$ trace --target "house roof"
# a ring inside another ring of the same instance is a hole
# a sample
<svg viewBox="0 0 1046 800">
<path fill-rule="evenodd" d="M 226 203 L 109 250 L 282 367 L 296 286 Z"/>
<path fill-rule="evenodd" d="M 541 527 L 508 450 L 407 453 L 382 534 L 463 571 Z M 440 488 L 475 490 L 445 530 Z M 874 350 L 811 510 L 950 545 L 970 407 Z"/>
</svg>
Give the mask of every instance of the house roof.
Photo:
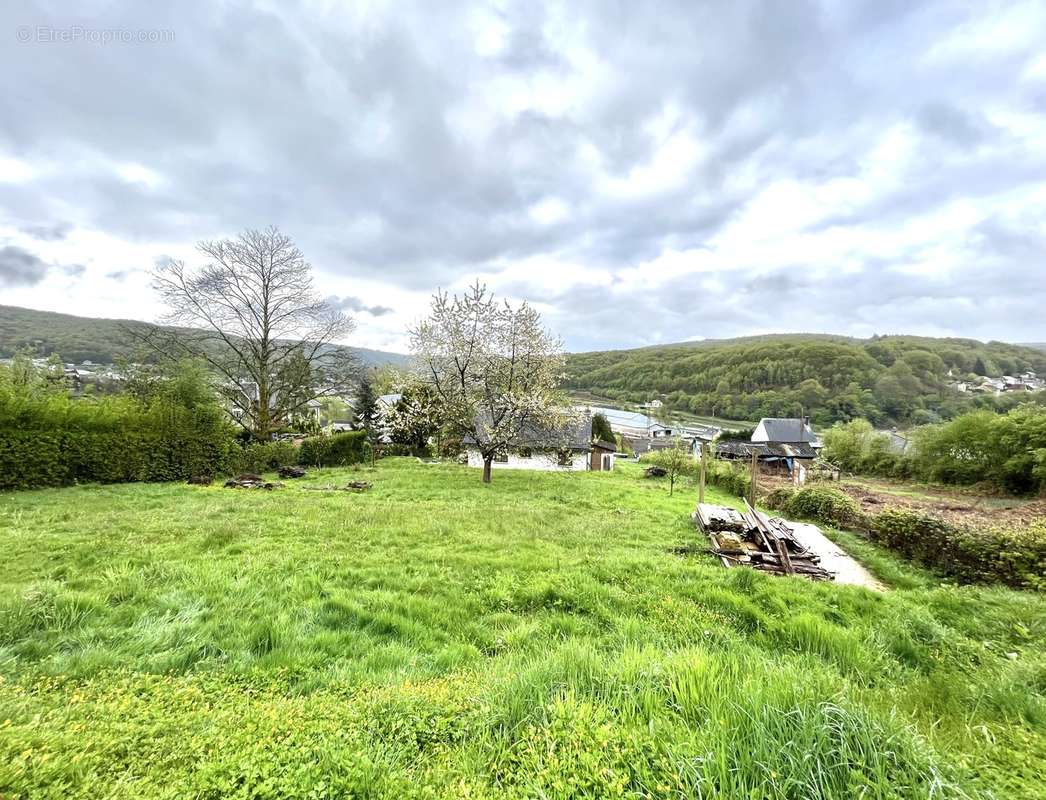
<svg viewBox="0 0 1046 800">
<path fill-rule="evenodd" d="M 751 441 L 799 443 L 804 442 L 816 442 L 816 436 L 807 422 L 799 418 L 762 418 Z M 755 439 L 761 429 L 765 434 L 765 439 Z"/>
<path fill-rule="evenodd" d="M 701 439 L 705 441 L 710 441 L 721 432 L 720 428 L 712 426 L 700 425 L 685 425 L 677 429 L 682 436 L 693 439 Z"/>
<path fill-rule="evenodd" d="M 717 442 L 716 451 L 717 455 L 724 455 L 736 458 L 750 458 L 754 451 L 759 459 L 795 458 L 814 459 L 817 455 L 815 449 L 808 443 L 760 443 L 731 440 Z"/>
<path fill-rule="evenodd" d="M 402 393 L 396 393 L 392 394 L 388 394 L 377 396 L 377 402 L 384 405 L 389 408 L 391 408 L 396 405 L 402 397 Z"/>
<path fill-rule="evenodd" d="M 535 449 L 568 449 L 576 451 L 589 451 L 592 447 L 592 417 L 588 416 L 575 421 L 561 430 L 543 430 L 535 426 L 528 426 L 519 437 L 514 446 Z M 477 440 L 471 436 L 466 436 L 462 442 L 466 445 L 477 445 Z"/>
<path fill-rule="evenodd" d="M 612 427 L 616 425 L 622 427 L 641 429 L 661 428 L 665 427 L 650 417 L 642 413 L 625 411 L 621 409 L 591 406 L 590 410 L 594 414 L 598 413 L 604 416 Z"/>
<path fill-rule="evenodd" d="M 638 455 L 649 451 L 653 439 L 644 437 L 623 437 L 624 440 L 632 450 L 632 452 Z"/>
<path fill-rule="evenodd" d="M 663 436 L 650 439 L 649 444 L 649 450 L 669 450 L 677 447 L 681 447 L 690 450 L 690 442 L 685 438 L 678 436 Z"/>
</svg>

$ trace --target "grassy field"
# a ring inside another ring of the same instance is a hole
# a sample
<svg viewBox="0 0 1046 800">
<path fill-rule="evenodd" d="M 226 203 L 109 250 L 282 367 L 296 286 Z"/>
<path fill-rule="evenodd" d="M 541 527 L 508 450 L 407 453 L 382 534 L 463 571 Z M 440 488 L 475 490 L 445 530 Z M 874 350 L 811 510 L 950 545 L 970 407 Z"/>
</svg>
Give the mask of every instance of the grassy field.
<svg viewBox="0 0 1046 800">
<path fill-rule="evenodd" d="M 490 487 L 465 467 L 388 458 L 374 469 L 322 471 L 273 493 L 177 485 L 91 486 L 0 495 L 0 797 L 254 798 L 403 797 L 1031 798 L 1042 797 L 1046 760 L 1046 596 L 997 589 L 948 587 L 843 534 L 894 589 L 886 593 L 720 568 L 689 525 L 694 493 L 643 479 L 636 464 L 608 473 L 564 474 L 497 472 Z M 309 491 L 353 476 L 374 482 L 368 493 Z"/>
</svg>

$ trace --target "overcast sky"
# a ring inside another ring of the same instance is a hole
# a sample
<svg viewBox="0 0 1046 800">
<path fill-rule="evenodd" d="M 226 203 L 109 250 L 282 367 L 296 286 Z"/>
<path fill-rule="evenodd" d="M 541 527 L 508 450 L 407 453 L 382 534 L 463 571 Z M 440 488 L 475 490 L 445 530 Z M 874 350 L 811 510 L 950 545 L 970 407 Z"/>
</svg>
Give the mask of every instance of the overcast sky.
<svg viewBox="0 0 1046 800">
<path fill-rule="evenodd" d="M 532 301 L 572 351 L 781 331 L 955 335 L 1016 341 L 1046 341 L 1046 2 L 739 2 L 402 3 L 294 4 L 62 2 L 3 4 L 0 18 L 0 264 L 0 302 L 92 316 L 157 318 L 147 272 L 159 257 L 199 260 L 193 243 L 275 223 L 295 239 L 315 268 L 316 287 L 357 318 L 356 345 L 402 350 L 405 326 L 422 314 L 434 288 L 460 289 L 478 276 L 498 294 Z"/>
</svg>

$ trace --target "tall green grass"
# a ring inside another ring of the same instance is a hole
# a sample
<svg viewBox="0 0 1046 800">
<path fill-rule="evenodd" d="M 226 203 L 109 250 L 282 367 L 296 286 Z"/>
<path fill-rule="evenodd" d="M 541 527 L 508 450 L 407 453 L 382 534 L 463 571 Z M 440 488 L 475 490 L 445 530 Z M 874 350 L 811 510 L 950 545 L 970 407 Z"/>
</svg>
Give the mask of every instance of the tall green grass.
<svg viewBox="0 0 1046 800">
<path fill-rule="evenodd" d="M 91 486 L 0 495 L 0 797 L 658 797 L 815 798 L 1038 797 L 1046 762 L 1046 598 L 1010 590 L 949 587 L 866 544 L 860 553 L 899 587 L 887 593 L 722 568 L 703 548 L 687 517 L 695 497 L 644 478 L 633 464 L 611 473 L 553 474 L 499 471 L 489 487 L 465 467 L 388 458 L 372 469 L 318 471 L 273 493 L 175 485 Z M 344 481 L 365 476 L 375 487 L 365 494 L 306 490 Z M 732 502 L 712 489 L 712 501 Z"/>
</svg>

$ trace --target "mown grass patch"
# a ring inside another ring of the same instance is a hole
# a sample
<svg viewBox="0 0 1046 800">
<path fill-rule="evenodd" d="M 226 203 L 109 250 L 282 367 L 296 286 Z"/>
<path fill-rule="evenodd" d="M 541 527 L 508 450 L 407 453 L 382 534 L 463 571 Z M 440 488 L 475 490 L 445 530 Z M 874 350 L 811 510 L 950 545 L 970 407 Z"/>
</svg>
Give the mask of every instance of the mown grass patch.
<svg viewBox="0 0 1046 800">
<path fill-rule="evenodd" d="M 388 458 L 373 468 L 318 471 L 273 493 L 175 485 L 88 486 L 0 495 L 0 677 L 0 796 L 249 797 L 741 797 L 796 798 L 1037 797 L 1046 756 L 1046 598 L 1012 590 L 947 586 L 866 543 L 858 556 L 883 559 L 878 574 L 896 586 L 889 594 L 721 568 L 689 525 L 694 494 L 641 478 L 635 464 L 611 473 L 555 474 L 497 471 L 489 487 L 465 467 Z M 363 476 L 375 486 L 364 494 L 306 490 Z M 732 502 L 711 488 L 712 502 Z M 693 545 L 684 558 L 671 550 Z"/>
</svg>

